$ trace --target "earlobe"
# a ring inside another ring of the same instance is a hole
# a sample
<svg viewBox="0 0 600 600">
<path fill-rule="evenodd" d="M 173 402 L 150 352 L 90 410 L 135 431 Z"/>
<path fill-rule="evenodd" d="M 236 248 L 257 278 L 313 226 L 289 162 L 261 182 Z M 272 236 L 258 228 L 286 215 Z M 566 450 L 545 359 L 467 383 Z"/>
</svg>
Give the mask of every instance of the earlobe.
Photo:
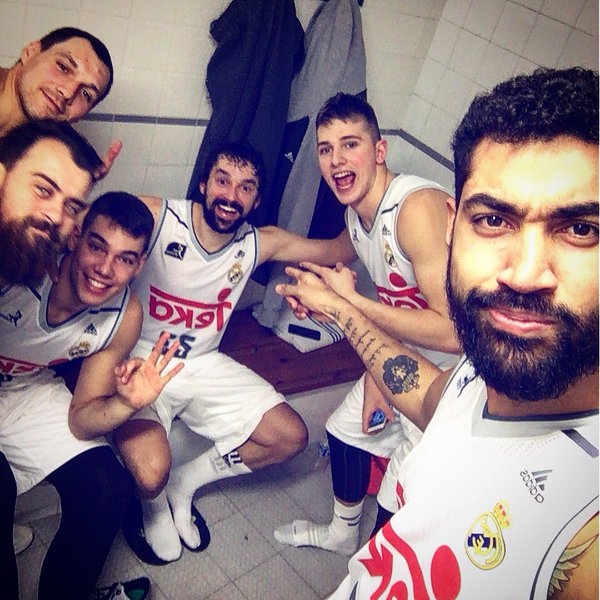
<svg viewBox="0 0 600 600">
<path fill-rule="evenodd" d="M 450 246 L 452 239 L 456 214 L 457 207 L 456 206 L 456 202 L 454 198 L 449 197 L 446 199 L 447 217 L 446 242 Z"/>
<path fill-rule="evenodd" d="M 203 184 L 202 181 L 199 185 L 199 190 L 201 194 L 205 195 L 206 190 L 206 186 L 204 182 Z"/>
<path fill-rule="evenodd" d="M 7 171 L 4 165 L 5 164 L 0 163 L 0 186 L 3 184 L 6 177 Z"/>
<path fill-rule="evenodd" d="M 24 65 L 32 58 L 41 52 L 41 42 L 38 40 L 32 42 L 27 45 L 21 50 L 20 57 L 20 62 Z"/>
<path fill-rule="evenodd" d="M 376 152 L 376 160 L 377 164 L 382 164 L 385 162 L 387 154 L 387 141 L 383 139 L 377 141 L 375 148 Z"/>
<path fill-rule="evenodd" d="M 134 275 L 132 278 L 137 276 L 140 272 L 146 263 L 148 256 L 147 254 L 143 254 L 140 258 Z"/>
</svg>

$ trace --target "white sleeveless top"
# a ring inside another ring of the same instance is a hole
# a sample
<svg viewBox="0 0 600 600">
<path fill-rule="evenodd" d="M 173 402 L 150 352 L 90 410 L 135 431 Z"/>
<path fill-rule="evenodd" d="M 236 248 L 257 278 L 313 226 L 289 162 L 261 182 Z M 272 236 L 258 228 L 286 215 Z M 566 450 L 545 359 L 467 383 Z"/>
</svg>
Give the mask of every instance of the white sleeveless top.
<svg viewBox="0 0 600 600">
<path fill-rule="evenodd" d="M 0 290 L 0 383 L 2 388 L 25 381 L 24 376 L 39 372 L 44 368 L 77 358 L 88 356 L 103 349 L 109 344 L 119 327 L 130 298 L 130 292 L 128 286 L 116 296 L 102 305 L 82 310 L 62 323 L 50 324 L 47 319 L 49 295 L 52 285 L 51 278 L 47 277 L 37 289 L 23 286 L 7 286 Z"/>
<path fill-rule="evenodd" d="M 475 376 L 472 364 L 463 358 L 447 384 L 438 408 L 421 441 L 402 463 L 399 471 L 397 492 L 401 508 L 375 537 L 352 558 L 349 564 L 349 574 L 332 599 L 386 597 L 390 590 L 406 586 L 409 598 L 436 598 L 434 591 L 444 590 L 443 598 L 546 599 L 554 568 L 567 544 L 575 534 L 598 510 L 598 410 L 575 416 L 499 419 L 487 414 L 487 390 L 482 379 Z M 370 596 L 381 587 L 381 595 Z M 556 575 L 551 584 L 559 585 Z"/>
<path fill-rule="evenodd" d="M 192 200 L 164 200 L 151 244 L 147 263 L 132 285 L 144 308 L 144 321 L 140 341 L 146 348 L 155 344 L 161 332 L 167 330 L 182 343 L 177 354 L 178 358 L 193 358 L 218 348 L 222 335 L 234 309 L 256 265 L 258 254 L 258 231 L 248 223 L 243 224 L 229 243 L 219 251 L 211 253 L 203 248 L 193 231 L 192 222 Z"/>
<path fill-rule="evenodd" d="M 407 196 L 416 191 L 429 188 L 445 191 L 443 187 L 434 182 L 412 175 L 397 175 L 392 181 L 380 203 L 371 231 L 365 229 L 357 213 L 349 207 L 345 214 L 348 231 L 356 252 L 368 271 L 375 285 L 380 301 L 386 304 L 406 308 L 419 309 L 428 308 L 427 301 L 419 289 L 412 265 L 401 249 L 396 238 L 397 221 L 400 210 Z M 452 368 L 456 363 L 459 356 L 416 346 L 412 346 L 423 356 L 443 369 Z"/>
</svg>

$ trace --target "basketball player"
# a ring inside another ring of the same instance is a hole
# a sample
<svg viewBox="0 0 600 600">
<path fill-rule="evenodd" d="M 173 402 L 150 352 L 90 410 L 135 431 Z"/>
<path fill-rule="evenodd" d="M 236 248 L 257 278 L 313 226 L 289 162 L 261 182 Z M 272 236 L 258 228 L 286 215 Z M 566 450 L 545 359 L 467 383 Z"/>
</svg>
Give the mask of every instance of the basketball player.
<svg viewBox="0 0 600 600">
<path fill-rule="evenodd" d="M 144 326 L 135 354 L 144 357 L 150 352 L 155 334 L 167 326 L 180 344 L 176 359 L 186 364 L 183 377 L 171 382 L 151 409 L 141 412 L 114 432 L 114 438 L 126 464 L 134 476 L 142 499 L 145 539 L 138 539 L 135 518 L 127 519 L 126 537 L 139 557 L 148 562 L 165 562 L 176 560 L 182 552 L 181 539 L 188 548 L 197 550 L 206 547 L 208 533 L 198 512 L 192 504 L 192 497 L 196 490 L 212 481 L 244 474 L 292 457 L 303 449 L 307 442 L 307 429 L 301 418 L 269 384 L 253 372 L 217 350 L 228 321 L 254 269 L 267 260 L 297 261 L 306 256 L 324 264 L 353 259 L 353 247 L 337 240 L 309 240 L 275 227 L 254 228 L 245 220 L 259 202 L 264 173 L 263 159 L 250 146 L 231 142 L 215 148 L 208 161 L 200 187 L 203 197 L 201 204 L 185 200 L 143 199 L 151 209 L 157 224 L 147 264 L 134 285 L 144 307 Z M 176 415 L 193 431 L 213 441 L 215 447 L 173 471 L 165 491 L 171 463 L 167 434 Z"/>
<path fill-rule="evenodd" d="M 386 142 L 382 139 L 373 108 L 360 97 L 339 93 L 326 102 L 316 118 L 318 156 L 322 174 L 340 202 L 347 207 L 345 236 L 353 246 L 376 286 L 379 302 L 360 295 L 352 286 L 348 289 L 346 298 L 392 336 L 409 344 L 434 363 L 445 370 L 457 363 L 459 346 L 447 311 L 444 288 L 447 247 L 445 242 L 446 200 L 450 195 L 438 184 L 413 175 L 395 174 L 386 166 Z M 375 531 L 388 520 L 395 508 L 395 470 L 421 437 L 421 431 L 388 404 L 367 372 L 357 383 L 326 423 L 334 497 L 333 519 L 323 526 L 302 519 L 280 527 L 273 534 L 279 542 L 296 546 L 314 546 L 350 556 L 358 549 L 360 518 L 369 483 L 372 456 L 392 458 L 378 494 L 378 512 Z M 373 415 L 381 417 L 378 423 L 369 422 Z"/>
</svg>

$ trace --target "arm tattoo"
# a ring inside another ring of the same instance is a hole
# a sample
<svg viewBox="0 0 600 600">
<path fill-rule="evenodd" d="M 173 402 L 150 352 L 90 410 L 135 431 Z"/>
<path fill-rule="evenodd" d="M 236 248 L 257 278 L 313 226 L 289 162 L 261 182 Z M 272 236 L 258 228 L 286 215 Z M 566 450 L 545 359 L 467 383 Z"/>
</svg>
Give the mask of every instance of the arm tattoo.
<svg viewBox="0 0 600 600">
<path fill-rule="evenodd" d="M 418 389 L 419 385 L 418 362 L 410 357 L 405 355 L 400 355 L 394 358 L 386 360 L 383 367 L 383 381 L 393 394 L 406 393 L 414 389 Z"/>
<path fill-rule="evenodd" d="M 362 334 L 358 335 L 358 330 L 350 316 L 347 321 L 341 326 L 349 342 L 355 349 L 368 368 L 372 368 L 375 364 L 377 357 L 383 350 L 387 348 L 386 344 L 382 343 L 374 350 L 369 355 L 369 350 L 372 344 L 376 341 L 376 337 L 370 337 L 365 344 L 365 339 L 372 333 L 366 329 Z M 341 324 L 339 320 L 339 313 L 335 313 L 338 318 L 337 322 Z"/>
<path fill-rule="evenodd" d="M 568 589 L 565 590 L 574 570 L 578 568 L 585 552 L 587 551 L 598 538 L 597 534 L 588 540 L 575 547 L 568 547 L 564 550 L 553 571 L 548 590 L 548 598 L 552 598 L 555 594 L 558 596 L 564 594 L 568 596 Z"/>
</svg>

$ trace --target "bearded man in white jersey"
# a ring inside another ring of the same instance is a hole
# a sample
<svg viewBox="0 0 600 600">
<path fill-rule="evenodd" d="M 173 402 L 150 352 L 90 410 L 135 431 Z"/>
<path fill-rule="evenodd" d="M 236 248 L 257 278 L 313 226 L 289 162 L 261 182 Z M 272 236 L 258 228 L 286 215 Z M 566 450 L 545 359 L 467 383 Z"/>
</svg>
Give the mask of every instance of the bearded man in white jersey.
<svg viewBox="0 0 600 600">
<path fill-rule="evenodd" d="M 47 276 L 35 286 L 4 285 L 0 291 L 0 444 L 14 475 L 20 495 L 45 478 L 57 488 L 61 501 L 61 522 L 43 561 L 39 585 L 39 599 L 87 598 L 94 587 L 130 499 L 131 487 L 129 478 L 102 436 L 155 398 L 165 384 L 180 368 L 161 374 L 178 346 L 174 344 L 161 359 L 161 350 L 168 337 L 164 334 L 147 360 L 128 358 L 141 329 L 142 312 L 138 299 L 129 292 L 128 283 L 141 269 L 154 222 L 145 205 L 129 194 L 114 192 L 98 197 L 83 220 L 81 240 L 75 230 L 68 241 L 71 252 L 62 257 L 56 283 Z M 84 356 L 81 373 L 73 395 L 48 367 Z M 15 511 L 3 510 L 1 516 L 2 531 L 11 529 Z M 7 597 L 19 597 L 16 582 L 9 579 L 3 592 L 9 591 Z"/>
<path fill-rule="evenodd" d="M 259 202 L 265 175 L 262 157 L 247 144 L 233 142 L 216 147 L 207 161 L 201 184 L 202 202 L 142 198 L 149 206 L 157 223 L 146 266 L 134 284 L 144 307 L 144 324 L 135 355 L 144 356 L 151 350 L 153 336 L 166 327 L 181 344 L 174 360 L 185 364 L 184 376 L 170 383 L 151 409 L 139 413 L 115 432 L 114 439 L 137 484 L 142 501 L 144 538 L 139 536 L 136 517 L 127 521 L 125 534 L 133 550 L 143 560 L 160 564 L 178 559 L 182 551 L 181 539 L 187 548 L 196 551 L 207 547 L 209 533 L 192 500 L 193 494 L 204 485 L 220 479 L 244 474 L 289 459 L 302 450 L 308 441 L 305 423 L 274 388 L 251 370 L 218 351 L 218 345 L 233 310 L 254 269 L 269 259 L 293 262 L 309 258 L 322 264 L 353 260 L 353 248 L 344 240 L 309 240 L 275 227 L 256 228 L 245 221 Z M 192 430 L 216 444 L 210 450 L 173 470 L 165 491 L 172 461 L 167 434 L 176 415 Z"/>
<path fill-rule="evenodd" d="M 68 125 L 45 121 L 26 123 L 11 130 L 0 138 L 0 247 L 3 259 L 0 263 L 0 286 L 11 284 L 38 284 L 49 269 L 56 271 L 56 257 L 85 207 L 87 196 L 92 186 L 92 175 L 101 166 L 101 161 L 92 147 Z M 17 595 L 17 573 L 12 532 L 7 521 L 0 531 L 0 557 L 7 584 L 4 591 L 9 598 Z M 0 475 L 2 491 L 0 513 L 14 513 L 16 498 L 16 483 L 4 456 L 0 451 Z M 17 552 L 28 546 L 33 539 L 33 530 L 27 526 L 16 523 L 14 548 Z"/>
<path fill-rule="evenodd" d="M 453 137 L 456 201 L 449 201 L 447 238 L 450 246 L 447 291 L 451 312 L 465 355 L 454 371 L 436 377 L 436 367 L 393 340 L 344 297 L 352 277 L 315 266 L 309 268 L 335 285 L 340 295 L 312 273 L 289 268 L 298 284 L 280 286 L 279 291 L 335 319 L 343 328 L 386 397 L 425 432 L 422 440 L 402 464 L 397 477 L 397 513 L 349 562 L 349 573 L 331 599 L 402 598 L 598 598 L 598 75 L 592 71 L 576 68 L 564 70 L 544 69 L 506 81 L 474 100 Z M 414 361 L 420 387 L 402 391 L 406 373 L 396 367 L 408 357 Z"/>
</svg>

